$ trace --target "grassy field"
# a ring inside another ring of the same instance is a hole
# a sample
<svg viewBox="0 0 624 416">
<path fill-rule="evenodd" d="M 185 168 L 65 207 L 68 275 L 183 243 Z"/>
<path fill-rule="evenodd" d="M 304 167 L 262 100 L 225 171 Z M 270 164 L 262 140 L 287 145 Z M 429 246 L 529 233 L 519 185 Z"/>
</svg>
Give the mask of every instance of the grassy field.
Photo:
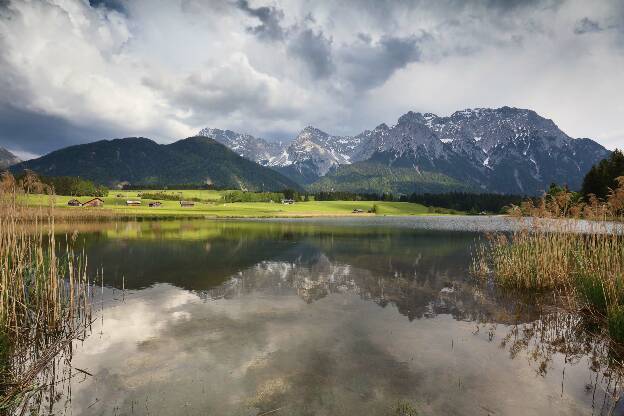
<svg viewBox="0 0 624 416">
<path fill-rule="evenodd" d="M 362 201 L 320 201 L 298 202 L 291 205 L 286 205 L 279 203 L 257 203 L 253 202 L 237 203 L 221 203 L 221 192 L 211 190 L 186 190 L 184 191 L 165 191 L 174 194 L 181 194 L 184 199 L 197 198 L 202 202 L 196 202 L 194 207 L 181 207 L 178 201 L 161 200 L 162 206 L 153 208 L 147 206 L 154 200 L 140 198 L 141 191 L 113 191 L 106 197 L 102 198 L 105 204 L 103 208 L 68 207 L 67 202 L 74 197 L 64 196 L 55 196 L 54 204 L 60 208 L 79 211 L 90 210 L 110 210 L 123 216 L 156 217 L 209 217 L 232 218 L 271 217 L 302 217 L 331 216 L 418 215 L 433 214 L 428 208 L 419 204 L 400 202 Z M 48 205 L 48 197 L 43 195 L 30 195 L 28 201 L 29 205 Z M 128 199 L 141 200 L 142 206 L 131 207 L 125 206 Z M 376 205 L 376 214 L 365 213 Z M 78 200 L 84 202 L 92 198 L 81 196 Z M 355 209 L 361 209 L 364 213 L 351 213 Z"/>
</svg>

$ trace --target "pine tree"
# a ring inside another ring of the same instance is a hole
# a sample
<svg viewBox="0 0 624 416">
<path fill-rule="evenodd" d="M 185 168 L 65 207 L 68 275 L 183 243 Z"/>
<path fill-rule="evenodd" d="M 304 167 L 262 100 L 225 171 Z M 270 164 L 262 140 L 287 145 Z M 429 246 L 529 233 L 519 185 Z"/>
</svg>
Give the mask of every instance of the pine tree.
<svg viewBox="0 0 624 416">
<path fill-rule="evenodd" d="M 601 161 L 592 167 L 585 177 L 583 183 L 581 192 L 586 199 L 591 193 L 602 199 L 606 198 L 610 189 L 615 189 L 617 186 L 616 178 L 620 176 L 624 176 L 624 153 L 617 149 L 608 158 Z"/>
</svg>

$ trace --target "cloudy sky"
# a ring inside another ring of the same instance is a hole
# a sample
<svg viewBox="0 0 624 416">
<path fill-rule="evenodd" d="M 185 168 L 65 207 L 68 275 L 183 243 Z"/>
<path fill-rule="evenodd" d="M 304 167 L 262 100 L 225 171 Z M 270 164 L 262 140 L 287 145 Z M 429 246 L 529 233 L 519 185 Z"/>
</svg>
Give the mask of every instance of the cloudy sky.
<svg viewBox="0 0 624 416">
<path fill-rule="evenodd" d="M 410 110 L 446 115 L 463 108 L 512 106 L 530 108 L 553 120 L 572 137 L 592 137 L 610 149 L 624 144 L 624 1 L 620 0 L 346 0 L 338 2 L 325 0 L 0 0 L 0 145 L 25 155 L 40 154 L 72 144 L 113 137 L 144 136 L 165 143 L 192 135 L 204 126 L 227 128 L 272 139 L 288 139 L 308 124 L 335 134 L 355 134 L 384 122 L 392 125 L 400 115 Z"/>
</svg>

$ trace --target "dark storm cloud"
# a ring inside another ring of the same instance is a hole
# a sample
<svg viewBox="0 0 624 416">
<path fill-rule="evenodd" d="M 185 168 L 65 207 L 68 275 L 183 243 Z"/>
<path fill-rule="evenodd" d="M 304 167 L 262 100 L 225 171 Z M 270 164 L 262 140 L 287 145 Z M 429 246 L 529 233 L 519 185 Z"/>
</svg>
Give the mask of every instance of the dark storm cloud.
<svg viewBox="0 0 624 416">
<path fill-rule="evenodd" d="M 261 40 L 273 42 L 281 41 L 285 44 L 289 54 L 296 58 L 304 64 L 312 78 L 317 79 L 326 78 L 333 72 L 334 66 L 332 59 L 332 40 L 326 37 L 321 30 L 316 31 L 307 26 L 316 22 L 312 16 L 308 15 L 300 25 L 296 24 L 285 28 L 281 24 L 285 14 L 282 10 L 272 6 L 250 7 L 248 0 L 239 0 L 236 4 L 238 8 L 242 10 L 249 15 L 255 17 L 260 20 L 261 24 L 257 26 L 247 27 L 247 31 L 255 35 Z"/>
<path fill-rule="evenodd" d="M 598 22 L 592 20 L 587 17 L 584 17 L 577 22 L 574 29 L 574 34 L 584 34 L 589 33 L 600 32 L 604 30 Z"/>
<path fill-rule="evenodd" d="M 419 10 L 435 11 L 450 19 L 456 13 L 465 10 L 477 12 L 477 11 L 488 10 L 494 14 L 520 11 L 524 9 L 548 9 L 557 8 L 567 0 L 437 0 L 433 1 L 427 0 L 342 0 L 341 5 L 355 10 L 359 13 L 368 15 L 378 22 L 386 24 L 393 24 L 397 17 L 409 10 Z"/>
<path fill-rule="evenodd" d="M 262 24 L 254 27 L 248 27 L 247 30 L 262 40 L 274 42 L 278 41 L 284 44 L 289 55 L 302 62 L 313 79 L 325 79 L 335 76 L 342 82 L 345 77 L 347 82 L 354 86 L 365 90 L 383 84 L 398 69 L 402 68 L 411 62 L 418 61 L 422 55 L 418 45 L 427 35 L 406 37 L 384 36 L 375 43 L 369 34 L 361 33 L 357 35 L 357 41 L 353 44 L 344 44 L 336 49 L 331 38 L 325 35 L 322 29 L 313 28 L 317 23 L 312 14 L 308 14 L 303 21 L 288 27 L 281 26 L 284 15 L 282 10 L 271 6 L 251 7 L 247 0 L 239 0 L 236 4 L 238 8 L 259 19 Z M 362 7 L 369 13 L 377 13 L 382 9 L 389 10 L 374 2 L 362 2 Z M 341 71 L 337 66 L 346 64 L 346 71 Z M 413 2 L 408 2 L 402 4 L 411 7 Z"/>
<path fill-rule="evenodd" d="M 467 4 L 474 3 L 480 3 L 488 7 L 505 11 L 512 11 L 519 8 L 536 7 L 546 7 L 555 6 L 561 3 L 563 0 L 479 0 L 472 2 L 468 1 Z"/>
<path fill-rule="evenodd" d="M 322 32 L 315 33 L 312 29 L 306 28 L 295 33 L 289 42 L 288 49 L 291 54 L 299 58 L 306 65 L 312 76 L 316 79 L 325 78 L 331 75 L 335 68 L 332 56 L 332 40 L 325 37 Z"/>
<path fill-rule="evenodd" d="M 238 0 L 237 7 L 249 15 L 256 18 L 260 21 L 260 24 L 256 26 L 248 27 L 247 30 L 262 39 L 271 40 L 279 40 L 283 38 L 285 33 L 281 26 L 281 22 L 284 16 L 283 11 L 272 6 L 263 6 L 255 8 L 250 7 L 248 0 Z"/>
<path fill-rule="evenodd" d="M 251 132 L 293 132 L 306 124 L 316 124 L 328 130 L 351 134 L 371 127 L 369 123 L 387 122 L 411 108 L 446 113 L 470 106 L 517 105 L 533 107 L 558 120 L 571 135 L 608 137 L 612 144 L 621 139 L 619 90 L 624 46 L 624 0 L 604 0 L 599 7 L 588 7 L 583 0 L 293 0 L 50 0 L 44 1 L 0 0 L 0 146 L 38 153 L 68 145 L 103 138 L 143 135 L 164 141 L 187 136 L 205 125 Z M 582 109 L 554 98 L 563 95 L 567 97 L 584 96 Z M 573 54 L 567 46 L 576 42 L 589 54 Z M 547 62 L 549 70 L 532 73 L 536 62 Z"/>
<path fill-rule="evenodd" d="M 365 90 L 381 85 L 396 71 L 413 62 L 419 61 L 421 57 L 420 43 L 429 38 L 429 35 L 402 37 L 384 36 L 377 42 L 372 42 L 371 37 L 365 34 L 359 34 L 357 42 L 342 48 L 340 55 L 340 60 L 345 69 L 345 76 L 356 88 Z"/>
<path fill-rule="evenodd" d="M 98 140 L 104 138 L 115 138 L 115 132 L 105 128 L 97 128 L 77 126 L 60 117 L 51 116 L 14 108 L 8 105 L 0 105 L 0 146 L 16 150 L 26 151 L 37 154 L 45 154 L 56 149 L 75 144 Z"/>
<path fill-rule="evenodd" d="M 107 9 L 114 10 L 120 13 L 126 13 L 126 8 L 124 0 L 89 0 L 89 4 L 93 7 L 102 7 Z"/>
</svg>

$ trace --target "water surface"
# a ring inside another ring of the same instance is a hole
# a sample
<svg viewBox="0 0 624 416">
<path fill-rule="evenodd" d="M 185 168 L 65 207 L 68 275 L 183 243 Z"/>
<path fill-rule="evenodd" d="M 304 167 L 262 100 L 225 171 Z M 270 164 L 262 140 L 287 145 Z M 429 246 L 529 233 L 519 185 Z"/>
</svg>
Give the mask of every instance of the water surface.
<svg viewBox="0 0 624 416">
<path fill-rule="evenodd" d="M 555 308 L 544 298 L 505 293 L 471 279 L 468 272 L 475 240 L 482 235 L 471 226 L 443 230 L 433 222 L 424 227 L 407 227 L 380 220 L 367 224 L 336 221 L 220 222 L 191 221 L 102 224 L 83 229 L 77 241 L 86 251 L 91 269 L 104 273 L 104 287 L 96 290 L 95 300 L 103 300 L 90 338 L 76 342 L 71 365 L 85 371 L 62 384 L 52 406 L 56 414 L 89 415 L 393 415 L 399 404 L 415 410 L 420 415 L 565 415 L 608 414 L 617 394 L 618 376 L 606 344 L 583 329 L 583 319 Z"/>
</svg>

